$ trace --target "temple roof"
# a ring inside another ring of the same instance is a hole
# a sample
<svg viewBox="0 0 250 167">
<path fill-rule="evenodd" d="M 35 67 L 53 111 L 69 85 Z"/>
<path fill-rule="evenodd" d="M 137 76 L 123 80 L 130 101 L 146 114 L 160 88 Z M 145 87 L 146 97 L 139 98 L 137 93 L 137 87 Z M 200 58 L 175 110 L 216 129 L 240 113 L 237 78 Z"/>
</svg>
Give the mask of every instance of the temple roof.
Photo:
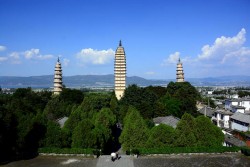
<svg viewBox="0 0 250 167">
<path fill-rule="evenodd" d="M 163 117 L 159 117 L 153 118 L 153 122 L 156 124 L 164 124 L 174 127 L 172 128 L 176 128 L 177 124 L 178 123 L 180 119 L 171 115 L 169 116 Z"/>
<path fill-rule="evenodd" d="M 243 122 L 250 124 L 250 115 L 245 114 L 236 112 L 235 114 L 231 116 L 231 119 L 237 120 Z"/>
</svg>

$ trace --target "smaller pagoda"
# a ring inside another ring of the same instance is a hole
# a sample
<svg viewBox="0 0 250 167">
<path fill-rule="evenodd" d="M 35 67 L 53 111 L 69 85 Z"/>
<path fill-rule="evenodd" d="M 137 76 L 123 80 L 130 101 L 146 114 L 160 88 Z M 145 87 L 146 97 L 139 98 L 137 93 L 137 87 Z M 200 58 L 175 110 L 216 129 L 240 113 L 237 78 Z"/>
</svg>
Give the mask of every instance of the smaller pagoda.
<svg viewBox="0 0 250 167">
<path fill-rule="evenodd" d="M 176 82 L 184 82 L 184 77 L 183 66 L 181 61 L 179 57 L 179 59 L 177 64 L 177 68 L 176 72 L 177 70 L 176 77 Z"/>
<path fill-rule="evenodd" d="M 61 91 L 62 93 L 62 86 L 63 88 L 62 83 L 63 83 L 62 80 L 62 71 L 61 64 L 59 59 L 59 57 L 55 66 L 54 81 L 54 91 L 53 89 L 54 95 L 56 95 L 60 94 Z"/>
</svg>

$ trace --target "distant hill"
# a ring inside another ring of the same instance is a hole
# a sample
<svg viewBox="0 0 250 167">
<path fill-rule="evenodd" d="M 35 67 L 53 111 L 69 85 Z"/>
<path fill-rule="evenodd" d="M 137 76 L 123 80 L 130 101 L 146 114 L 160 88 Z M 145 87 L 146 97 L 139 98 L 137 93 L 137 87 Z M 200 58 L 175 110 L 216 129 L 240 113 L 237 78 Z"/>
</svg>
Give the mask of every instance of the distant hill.
<svg viewBox="0 0 250 167">
<path fill-rule="evenodd" d="M 23 87 L 42 88 L 46 88 L 53 87 L 53 75 L 45 75 L 41 76 L 20 77 L 8 76 L 0 76 L 0 86 L 3 88 L 19 88 Z M 63 76 L 63 83 L 68 87 L 114 87 L 114 75 L 77 75 L 73 76 Z M 250 86 L 250 76 L 224 76 L 222 77 L 196 78 L 187 78 L 186 80 L 195 86 Z M 127 77 L 127 85 L 136 84 L 140 86 L 147 86 L 151 85 L 156 86 L 156 85 L 161 86 L 166 86 L 171 81 L 176 81 L 174 80 L 156 80 L 146 79 L 141 77 L 135 76 Z"/>
<path fill-rule="evenodd" d="M 250 86 L 250 76 L 237 75 L 235 76 L 228 76 L 216 77 L 198 78 L 188 78 L 187 80 L 192 84 L 196 86 Z"/>
<path fill-rule="evenodd" d="M 24 77 L 4 76 L 0 76 L 0 86 L 3 88 L 18 88 L 25 87 L 42 88 L 46 88 L 53 87 L 53 75 L 45 75 L 43 76 L 36 76 Z M 75 76 L 63 76 L 63 84 L 67 87 L 113 87 L 114 85 L 114 75 L 77 75 Z M 127 77 L 127 85 L 134 84 L 136 84 L 140 86 L 159 85 L 167 86 L 168 82 L 169 81 L 159 80 L 150 80 L 135 76 L 131 76 L 133 77 Z"/>
</svg>

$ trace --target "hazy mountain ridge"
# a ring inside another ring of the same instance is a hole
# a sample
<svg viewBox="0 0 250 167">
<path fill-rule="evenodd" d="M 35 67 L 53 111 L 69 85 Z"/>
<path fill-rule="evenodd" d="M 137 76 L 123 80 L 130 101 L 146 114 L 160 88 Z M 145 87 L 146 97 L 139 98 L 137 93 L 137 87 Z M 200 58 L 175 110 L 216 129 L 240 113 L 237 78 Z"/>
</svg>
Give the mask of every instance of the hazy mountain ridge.
<svg viewBox="0 0 250 167">
<path fill-rule="evenodd" d="M 20 77 L 12 76 L 0 76 L 0 86 L 3 88 L 12 88 L 25 87 L 44 88 L 53 87 L 53 75 L 43 75 L 41 76 Z M 83 75 L 67 76 L 63 76 L 63 83 L 68 87 L 114 87 L 114 75 L 110 74 L 111 75 Z M 195 86 L 250 86 L 250 76 L 242 76 L 226 76 L 218 77 L 196 78 L 187 78 L 186 80 Z M 136 76 L 127 77 L 127 85 L 134 84 L 141 86 L 147 86 L 151 85 L 155 86 L 156 85 L 165 86 L 171 81 L 175 81 L 174 79 L 158 80 L 147 79 L 140 77 Z"/>
<path fill-rule="evenodd" d="M 0 76 L 0 86 L 3 88 L 12 88 L 25 87 L 44 88 L 53 87 L 53 75 L 46 75 L 42 76 L 34 76 L 26 77 L 4 76 Z M 67 87 L 113 87 L 114 85 L 114 75 L 109 74 L 111 75 L 83 75 L 67 76 L 63 76 L 63 84 Z M 159 85 L 167 85 L 169 81 L 159 80 L 150 80 L 135 76 L 131 76 L 133 77 L 127 77 L 127 85 L 134 84 L 136 84 L 140 86 Z"/>
</svg>

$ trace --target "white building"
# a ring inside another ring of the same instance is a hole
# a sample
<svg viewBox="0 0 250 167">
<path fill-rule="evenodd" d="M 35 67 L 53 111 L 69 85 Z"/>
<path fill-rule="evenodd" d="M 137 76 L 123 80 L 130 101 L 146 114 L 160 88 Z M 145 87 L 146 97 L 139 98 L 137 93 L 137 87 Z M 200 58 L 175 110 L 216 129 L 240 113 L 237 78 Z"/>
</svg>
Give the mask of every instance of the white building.
<svg viewBox="0 0 250 167">
<path fill-rule="evenodd" d="M 250 115 L 245 114 L 241 113 L 235 113 L 235 114 L 231 116 L 230 121 L 231 119 L 231 129 L 241 131 L 250 131 Z"/>
<path fill-rule="evenodd" d="M 231 112 L 235 113 L 239 112 L 240 113 L 245 113 L 245 107 L 239 106 L 232 106 L 231 108 Z"/>
<path fill-rule="evenodd" d="M 233 112 L 248 113 L 250 112 L 250 98 L 242 98 L 240 99 L 226 99 L 225 102 L 225 109 L 229 110 Z"/>
<path fill-rule="evenodd" d="M 245 107 L 246 112 L 247 111 L 250 111 L 250 98 L 248 97 L 246 98 L 242 98 L 241 106 Z"/>
<path fill-rule="evenodd" d="M 214 113 L 214 117 L 213 115 L 212 120 L 218 127 L 225 128 L 230 128 L 230 116 L 234 114 L 233 113 L 226 110 L 218 109 L 220 110 L 216 110 Z"/>
</svg>

